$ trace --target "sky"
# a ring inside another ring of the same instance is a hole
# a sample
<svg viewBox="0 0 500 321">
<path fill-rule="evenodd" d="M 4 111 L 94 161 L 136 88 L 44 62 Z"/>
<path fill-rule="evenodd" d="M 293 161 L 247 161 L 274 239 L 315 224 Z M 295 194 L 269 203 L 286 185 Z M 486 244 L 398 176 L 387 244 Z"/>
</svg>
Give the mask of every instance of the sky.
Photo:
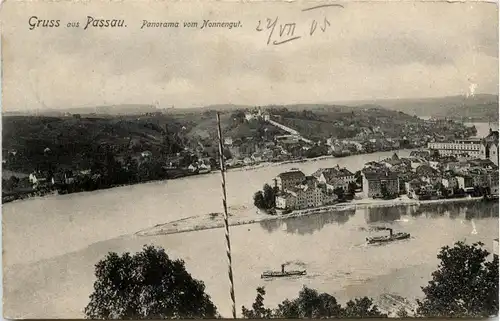
<svg viewBox="0 0 500 321">
<path fill-rule="evenodd" d="M 239 104 L 252 105 L 310 103 L 374 99 L 435 97 L 466 94 L 472 89 L 477 93 L 498 94 L 498 8 L 493 3 L 469 3 L 419 2 L 391 3 L 343 2 L 343 7 L 328 7 L 302 11 L 321 2 L 263 3 L 197 2 L 181 3 L 125 1 L 121 2 L 104 2 L 92 1 L 72 3 L 62 1 L 42 4 L 37 2 L 17 3 L 6 1 L 2 13 L 2 33 L 3 111 L 63 108 L 125 104 L 150 104 L 157 102 L 160 107 L 199 107 L 214 104 Z M 214 21 L 241 21 L 240 28 L 141 28 L 143 20 L 172 22 L 197 21 L 200 26 L 205 18 Z M 84 28 L 88 16 L 106 19 L 125 19 L 126 28 Z M 294 35 L 301 38 L 279 45 L 273 45 L 272 41 L 279 39 L 280 24 L 296 22 Z M 61 27 L 29 29 L 29 18 L 34 15 L 41 19 L 60 19 Z M 272 21 L 278 18 L 271 42 L 267 44 L 269 32 L 265 22 L 268 17 Z M 67 22 L 80 22 L 80 28 L 66 28 Z M 310 32 L 313 21 L 318 22 L 315 32 L 311 37 Z M 256 30 L 260 19 L 263 31 Z"/>
</svg>

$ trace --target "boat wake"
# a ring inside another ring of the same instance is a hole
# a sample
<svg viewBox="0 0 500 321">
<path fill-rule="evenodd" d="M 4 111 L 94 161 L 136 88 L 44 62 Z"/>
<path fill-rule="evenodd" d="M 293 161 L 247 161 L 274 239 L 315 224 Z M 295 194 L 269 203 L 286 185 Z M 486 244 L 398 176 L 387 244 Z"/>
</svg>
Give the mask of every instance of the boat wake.
<svg viewBox="0 0 500 321">
<path fill-rule="evenodd" d="M 368 242 L 365 241 L 365 242 L 352 245 L 351 245 L 349 249 L 364 248 L 368 247 L 369 243 L 368 245 Z"/>
<path fill-rule="evenodd" d="M 473 229 L 471 232 L 472 235 L 476 235 L 478 234 L 476 228 L 476 226 L 474 220 L 471 220 L 471 222 Z"/>
</svg>

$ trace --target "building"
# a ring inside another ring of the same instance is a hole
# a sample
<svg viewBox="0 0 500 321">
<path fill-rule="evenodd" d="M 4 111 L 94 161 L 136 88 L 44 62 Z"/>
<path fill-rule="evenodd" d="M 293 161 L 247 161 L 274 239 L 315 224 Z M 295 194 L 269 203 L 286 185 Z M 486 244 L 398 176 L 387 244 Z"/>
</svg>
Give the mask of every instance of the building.
<svg viewBox="0 0 500 321">
<path fill-rule="evenodd" d="M 408 182 L 405 182 L 405 189 L 408 196 L 410 198 L 418 199 L 418 195 L 422 186 L 426 183 L 418 179 L 414 179 Z"/>
<path fill-rule="evenodd" d="M 142 153 L 141 151 L 141 156 L 144 158 L 151 158 L 152 156 L 152 152 L 148 151 L 143 151 Z"/>
<path fill-rule="evenodd" d="M 231 146 L 233 145 L 233 141 L 232 137 L 225 137 L 224 140 L 224 145 Z"/>
<path fill-rule="evenodd" d="M 252 159 L 254 163 L 259 163 L 263 161 L 263 158 L 261 153 L 253 153 L 251 157 L 251 159 Z"/>
<path fill-rule="evenodd" d="M 355 183 L 356 179 L 354 174 L 345 168 L 341 168 L 337 165 L 336 167 L 330 168 L 322 168 L 313 173 L 313 176 L 317 178 L 319 182 L 326 184 L 327 188 L 333 190 L 337 188 L 341 188 L 345 191 L 347 191 L 350 183 Z"/>
<path fill-rule="evenodd" d="M 263 119 L 265 120 L 263 121 L 270 121 L 270 114 L 266 112 L 263 112 L 261 108 L 259 106 L 252 111 L 249 111 L 245 113 L 245 119 L 248 121 Z"/>
<path fill-rule="evenodd" d="M 499 185 L 499 172 L 500 171 L 496 170 L 488 173 L 488 179 L 487 177 L 488 182 L 487 186 L 488 186 L 490 190 L 490 194 L 497 196 L 499 195 L 498 189 Z"/>
<path fill-rule="evenodd" d="M 439 183 L 441 183 L 442 179 L 440 172 L 429 165 L 424 164 L 416 168 L 415 171 L 416 175 L 424 181 L 428 183 L 433 185 Z"/>
<path fill-rule="evenodd" d="M 442 179 L 442 181 L 441 182 L 444 187 L 448 189 L 454 189 L 458 188 L 458 182 L 457 178 L 451 175 L 445 175 Z"/>
<path fill-rule="evenodd" d="M 276 184 L 278 188 L 282 191 L 288 190 L 296 186 L 304 181 L 306 177 L 304 173 L 302 171 L 298 170 L 293 170 L 279 174 L 276 178 Z"/>
<path fill-rule="evenodd" d="M 323 193 L 322 189 L 318 187 L 318 181 L 315 177 L 311 176 L 307 176 L 302 183 L 295 187 L 290 189 L 297 194 L 297 201 L 296 208 L 301 209 L 314 207 L 318 207 L 323 205 Z"/>
<path fill-rule="evenodd" d="M 300 138 L 299 136 L 295 135 L 276 135 L 274 138 L 276 142 L 276 143 L 287 144 L 296 144 L 299 142 Z"/>
<path fill-rule="evenodd" d="M 381 162 L 387 167 L 390 168 L 401 165 L 403 163 L 402 161 L 397 154 L 398 153 L 394 153 L 392 157 L 385 159 Z"/>
<path fill-rule="evenodd" d="M 417 158 L 411 158 L 410 163 L 410 167 L 414 170 L 419 167 L 428 163 L 425 159 Z"/>
<path fill-rule="evenodd" d="M 431 154 L 430 151 L 426 150 L 419 150 L 415 151 L 411 151 L 410 153 L 410 157 L 421 158 L 426 159 L 430 158 Z"/>
<path fill-rule="evenodd" d="M 457 183 L 457 187 L 466 191 L 469 191 L 474 189 L 473 178 L 467 175 L 458 175 L 460 176 L 456 176 Z"/>
<path fill-rule="evenodd" d="M 276 196 L 276 207 L 279 209 L 302 209 L 318 207 L 334 203 L 339 198 L 332 192 L 327 190 L 323 184 L 319 182 L 317 178 L 313 176 L 306 176 L 298 185 L 285 189 Z"/>
<path fill-rule="evenodd" d="M 39 171 L 38 171 L 31 173 L 28 177 L 29 182 L 34 186 L 32 187 L 36 188 L 46 186 L 52 184 L 52 186 L 55 182 L 55 181 L 54 177 L 48 173 L 43 173 Z"/>
<path fill-rule="evenodd" d="M 489 160 L 497 166 L 499 165 L 499 159 L 498 142 L 490 142 L 486 141 L 481 147 L 480 156 L 481 159 L 487 159 Z"/>
<path fill-rule="evenodd" d="M 428 143 L 428 149 L 437 151 L 440 156 L 459 156 L 467 158 L 481 158 L 481 149 L 483 145 L 483 141 L 478 138 L 476 139 L 472 138 L 470 139 L 465 139 L 457 140 L 450 142 L 432 142 Z"/>
<path fill-rule="evenodd" d="M 380 198 L 385 196 L 384 192 L 390 195 L 399 195 L 400 188 L 399 183 L 399 179 L 397 174 L 387 171 L 366 171 L 362 173 L 363 179 L 363 194 L 365 198 Z"/>
<path fill-rule="evenodd" d="M 286 191 L 288 192 L 283 192 L 276 196 L 275 203 L 276 201 L 276 208 L 281 209 L 295 209 L 297 204 L 297 194 L 291 191 Z"/>
</svg>

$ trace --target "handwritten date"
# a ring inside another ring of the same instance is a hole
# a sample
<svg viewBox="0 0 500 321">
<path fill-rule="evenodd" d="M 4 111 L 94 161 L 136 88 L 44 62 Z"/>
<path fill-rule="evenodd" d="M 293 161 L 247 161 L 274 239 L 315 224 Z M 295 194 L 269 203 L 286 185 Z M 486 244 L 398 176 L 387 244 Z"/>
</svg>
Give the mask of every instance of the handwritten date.
<svg viewBox="0 0 500 321">
<path fill-rule="evenodd" d="M 299 39 L 304 36 L 297 33 L 296 31 L 297 27 L 297 22 L 287 21 L 282 22 L 278 16 L 274 18 L 267 18 L 263 21 L 259 20 L 257 24 L 256 31 L 261 32 L 267 32 L 268 37 L 267 40 L 267 45 L 279 45 Z M 324 33 L 332 25 L 326 16 L 321 20 L 314 19 L 310 22 L 308 34 L 310 37 L 319 32 Z M 301 11 L 307 11 L 316 10 L 329 7 L 344 7 L 340 5 L 331 4 L 329 5 L 323 5 L 304 9 Z"/>
</svg>

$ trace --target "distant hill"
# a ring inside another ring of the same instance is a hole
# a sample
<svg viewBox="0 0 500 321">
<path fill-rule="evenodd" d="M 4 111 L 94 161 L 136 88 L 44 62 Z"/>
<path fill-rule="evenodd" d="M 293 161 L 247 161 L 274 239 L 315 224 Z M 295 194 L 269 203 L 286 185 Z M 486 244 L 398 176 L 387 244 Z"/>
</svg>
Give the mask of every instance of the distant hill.
<svg viewBox="0 0 500 321">
<path fill-rule="evenodd" d="M 41 109 L 28 111 L 24 112 L 25 111 L 4 112 L 3 115 L 8 116 L 24 116 L 33 115 L 55 117 L 60 117 L 66 114 L 73 114 L 88 115 L 92 114 L 99 115 L 110 115 L 114 116 L 119 115 L 138 115 L 148 113 L 161 112 L 161 110 L 152 105 L 144 104 L 125 104 L 121 105 L 98 106 L 90 107 L 81 107 L 62 109 L 49 109 L 43 110 Z"/>
<path fill-rule="evenodd" d="M 27 173 L 45 164 L 56 164 L 60 168 L 87 168 L 99 153 L 100 146 L 109 146 L 117 157 L 124 158 L 148 150 L 159 159 L 186 148 L 194 152 L 200 148 L 213 151 L 211 156 L 216 157 L 217 143 L 217 119 L 215 109 L 220 112 L 221 126 L 225 136 L 250 141 L 269 140 L 283 132 L 262 120 L 246 121 L 242 106 L 230 105 L 216 105 L 211 107 L 194 109 L 178 109 L 184 111 L 179 113 L 157 109 L 149 105 L 129 105 L 93 108 L 94 112 L 116 114 L 96 115 L 86 114 L 77 109 L 81 116 L 70 115 L 58 116 L 9 116 L 4 114 L 2 118 L 2 147 L 5 155 L 9 155 L 7 151 L 17 151 L 13 158 L 6 164 L 5 168 L 17 172 Z M 432 123 L 396 110 L 382 109 L 372 105 L 349 106 L 318 104 L 296 104 L 298 105 L 262 106 L 269 111 L 275 120 L 298 131 L 306 138 L 316 140 L 333 137 L 341 139 L 356 137 L 363 139 L 379 137 L 405 137 L 418 139 L 426 135 L 453 133 L 457 132 L 447 121 L 442 124 Z M 134 115 L 120 115 L 128 112 Z M 47 147 L 50 153 L 46 153 Z"/>
<path fill-rule="evenodd" d="M 368 104 L 375 104 L 387 109 L 400 111 L 412 115 L 420 116 L 458 118 L 458 119 L 469 118 L 486 121 L 490 120 L 495 121 L 499 119 L 498 106 L 498 95 L 483 94 L 479 94 L 471 97 L 459 96 L 440 97 L 436 98 L 406 99 L 394 99 L 366 101 L 359 101 L 343 102 L 343 104 L 350 106 L 356 106 Z"/>
<path fill-rule="evenodd" d="M 250 105 L 246 105 L 228 104 L 213 104 L 215 105 L 210 105 L 202 107 L 205 109 L 215 110 L 226 111 L 238 110 L 243 109 L 253 108 L 256 106 Z"/>
<path fill-rule="evenodd" d="M 355 101 L 339 102 L 333 104 L 329 103 L 296 104 L 282 105 L 270 105 L 262 106 L 263 109 L 285 107 L 289 110 L 316 110 L 347 112 L 361 108 L 369 108 L 376 107 L 403 112 L 410 115 L 434 117 L 444 117 L 460 119 L 467 118 L 478 121 L 495 121 L 499 120 L 498 107 L 498 95 L 479 94 L 472 97 L 458 96 L 453 96 L 433 98 L 403 99 L 390 99 Z M 2 114 L 7 116 L 20 115 L 32 115 L 60 117 L 67 113 L 86 115 L 92 114 L 99 115 L 135 115 L 159 112 L 170 114 L 184 114 L 197 113 L 201 111 L 214 110 L 224 112 L 228 112 L 245 109 L 251 109 L 257 106 L 251 105 L 225 104 L 215 104 L 197 108 L 167 108 L 161 109 L 149 104 L 124 104 L 120 105 L 72 108 L 58 110 L 54 109 L 25 112 L 6 112 Z"/>
</svg>

